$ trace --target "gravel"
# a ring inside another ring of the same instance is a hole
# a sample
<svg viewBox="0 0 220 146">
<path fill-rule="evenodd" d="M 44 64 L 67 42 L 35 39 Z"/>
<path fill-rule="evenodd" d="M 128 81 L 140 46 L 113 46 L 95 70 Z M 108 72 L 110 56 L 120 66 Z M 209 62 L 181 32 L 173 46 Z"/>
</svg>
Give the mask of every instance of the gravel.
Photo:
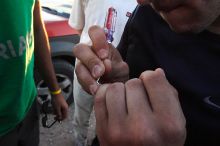
<svg viewBox="0 0 220 146">
<path fill-rule="evenodd" d="M 73 130 L 74 132 L 73 125 L 73 118 L 74 108 L 73 103 L 69 108 L 68 118 L 61 123 L 56 123 L 50 128 L 42 128 L 44 127 L 40 126 L 40 145 L 38 146 L 73 146 Z M 92 140 L 94 137 L 95 124 L 94 111 L 90 119 L 90 125 L 88 133 L 88 145 L 91 145 Z M 51 115 L 50 114 L 48 118 L 49 120 L 50 118 L 49 123 L 53 122 L 53 116 Z M 42 118 L 42 115 L 41 116 Z M 40 124 L 41 126 L 41 123 Z"/>
</svg>

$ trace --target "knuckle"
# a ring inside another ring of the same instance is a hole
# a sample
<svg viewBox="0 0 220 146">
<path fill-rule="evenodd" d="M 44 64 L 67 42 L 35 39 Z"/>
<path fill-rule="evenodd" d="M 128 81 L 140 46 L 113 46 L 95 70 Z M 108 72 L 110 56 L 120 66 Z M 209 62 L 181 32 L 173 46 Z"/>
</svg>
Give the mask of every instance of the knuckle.
<svg viewBox="0 0 220 146">
<path fill-rule="evenodd" d="M 123 61 L 122 64 L 123 67 L 127 69 L 129 69 L 129 67 L 127 63 Z"/>
<path fill-rule="evenodd" d="M 140 77 L 143 81 L 151 83 L 152 82 L 154 82 L 158 80 L 159 76 L 159 75 L 154 72 L 154 71 L 146 71 L 142 73 L 141 73 Z"/>
<path fill-rule="evenodd" d="M 168 139 L 175 139 L 179 141 L 180 140 L 185 138 L 186 134 L 186 130 L 184 122 L 183 123 L 181 122 L 169 122 L 169 124 L 168 122 L 164 128 L 165 136 L 166 137 L 168 137 Z"/>
<path fill-rule="evenodd" d="M 134 127 L 130 129 L 132 134 L 134 134 L 129 138 L 133 140 L 131 141 L 136 143 L 136 145 L 144 145 L 142 144 L 151 145 L 158 145 L 158 142 L 159 144 L 161 140 L 158 134 L 158 132 L 157 128 L 155 128 L 154 124 L 151 124 L 147 122 L 145 122 L 145 120 L 143 121 L 139 121 L 137 125 L 136 123 L 135 129 Z"/>
<path fill-rule="evenodd" d="M 124 72 L 128 74 L 129 72 L 129 68 L 127 63 L 123 61 L 120 63 L 120 64 L 119 68 Z"/>
<path fill-rule="evenodd" d="M 101 104 L 103 104 L 105 101 L 105 96 L 95 95 L 95 101 L 94 99 L 95 104 L 94 102 L 95 108 Z"/>
<path fill-rule="evenodd" d="M 121 90 L 124 86 L 124 84 L 120 82 L 115 82 L 117 83 L 113 83 L 109 85 L 108 90 L 109 91 L 113 92 L 117 92 L 121 91 Z"/>
<path fill-rule="evenodd" d="M 105 103 L 106 99 L 105 101 L 106 96 L 105 95 L 107 87 L 108 89 L 109 84 L 102 84 L 104 85 L 100 86 L 95 96 L 95 101 L 94 99 L 95 103 L 95 106 L 101 104 Z"/>
<path fill-rule="evenodd" d="M 109 134 L 108 137 L 109 141 L 111 141 L 111 143 L 118 143 L 122 141 L 123 140 L 122 135 L 124 134 L 120 132 L 122 131 L 118 128 L 110 128 Z"/>
<path fill-rule="evenodd" d="M 157 133 L 153 128 L 149 128 L 144 134 L 143 133 L 141 137 L 140 135 L 139 141 L 142 143 L 147 143 L 149 145 L 158 145 L 158 144 L 161 140 L 159 138 Z"/>
<path fill-rule="evenodd" d="M 136 78 L 128 80 L 125 84 L 126 87 L 132 87 L 137 85 L 138 84 L 142 84 L 141 80 Z"/>
<path fill-rule="evenodd" d="M 178 91 L 176 90 L 177 89 L 172 86 L 172 90 L 175 97 L 178 97 Z"/>
<path fill-rule="evenodd" d="M 122 61 L 121 60 L 120 67 L 123 68 L 128 69 L 128 64 L 126 62 Z"/>
</svg>

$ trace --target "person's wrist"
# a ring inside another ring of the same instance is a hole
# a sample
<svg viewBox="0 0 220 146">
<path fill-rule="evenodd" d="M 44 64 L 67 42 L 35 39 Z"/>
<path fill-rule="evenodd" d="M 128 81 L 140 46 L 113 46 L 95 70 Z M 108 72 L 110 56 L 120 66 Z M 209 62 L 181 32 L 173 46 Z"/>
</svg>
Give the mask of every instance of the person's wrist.
<svg viewBox="0 0 220 146">
<path fill-rule="evenodd" d="M 50 94 L 53 96 L 60 95 L 62 92 L 61 88 L 58 89 L 53 91 L 50 90 Z"/>
</svg>

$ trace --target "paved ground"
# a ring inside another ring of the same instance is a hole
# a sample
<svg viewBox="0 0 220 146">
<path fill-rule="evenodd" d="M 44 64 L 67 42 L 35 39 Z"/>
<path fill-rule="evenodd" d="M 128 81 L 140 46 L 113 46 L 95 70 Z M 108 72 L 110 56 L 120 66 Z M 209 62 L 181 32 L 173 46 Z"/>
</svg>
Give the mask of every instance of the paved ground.
<svg viewBox="0 0 220 146">
<path fill-rule="evenodd" d="M 40 146 L 73 146 L 73 125 L 72 121 L 73 119 L 73 115 L 74 109 L 73 111 L 73 106 L 72 104 L 69 108 L 69 114 L 68 119 L 67 119 L 60 124 L 59 123 L 55 123 L 52 127 L 48 129 L 41 127 L 40 128 Z M 94 133 L 95 121 L 94 115 L 93 113 L 90 119 L 91 123 L 89 128 L 88 137 L 88 141 L 89 145 L 91 143 L 91 139 L 94 137 Z M 54 118 L 50 116 L 49 119 L 53 119 Z"/>
</svg>

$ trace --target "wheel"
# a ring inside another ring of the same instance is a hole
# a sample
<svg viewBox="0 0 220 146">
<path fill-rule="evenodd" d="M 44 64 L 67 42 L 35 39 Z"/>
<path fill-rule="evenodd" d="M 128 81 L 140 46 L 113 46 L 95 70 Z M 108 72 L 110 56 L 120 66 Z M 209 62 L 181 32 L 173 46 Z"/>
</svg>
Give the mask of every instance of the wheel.
<svg viewBox="0 0 220 146">
<path fill-rule="evenodd" d="M 73 80 L 74 66 L 68 62 L 60 59 L 57 59 L 53 60 L 53 63 L 56 75 L 57 80 L 61 89 L 62 89 L 62 93 L 64 96 L 66 100 L 69 105 L 73 102 Z M 38 100 L 40 104 L 44 104 L 42 103 L 46 101 L 49 100 L 51 101 L 51 94 L 50 96 L 49 90 L 46 84 L 42 79 L 37 71 L 35 71 L 35 81 L 38 93 Z M 49 108 L 50 110 L 51 108 L 51 103 L 50 101 Z"/>
</svg>

